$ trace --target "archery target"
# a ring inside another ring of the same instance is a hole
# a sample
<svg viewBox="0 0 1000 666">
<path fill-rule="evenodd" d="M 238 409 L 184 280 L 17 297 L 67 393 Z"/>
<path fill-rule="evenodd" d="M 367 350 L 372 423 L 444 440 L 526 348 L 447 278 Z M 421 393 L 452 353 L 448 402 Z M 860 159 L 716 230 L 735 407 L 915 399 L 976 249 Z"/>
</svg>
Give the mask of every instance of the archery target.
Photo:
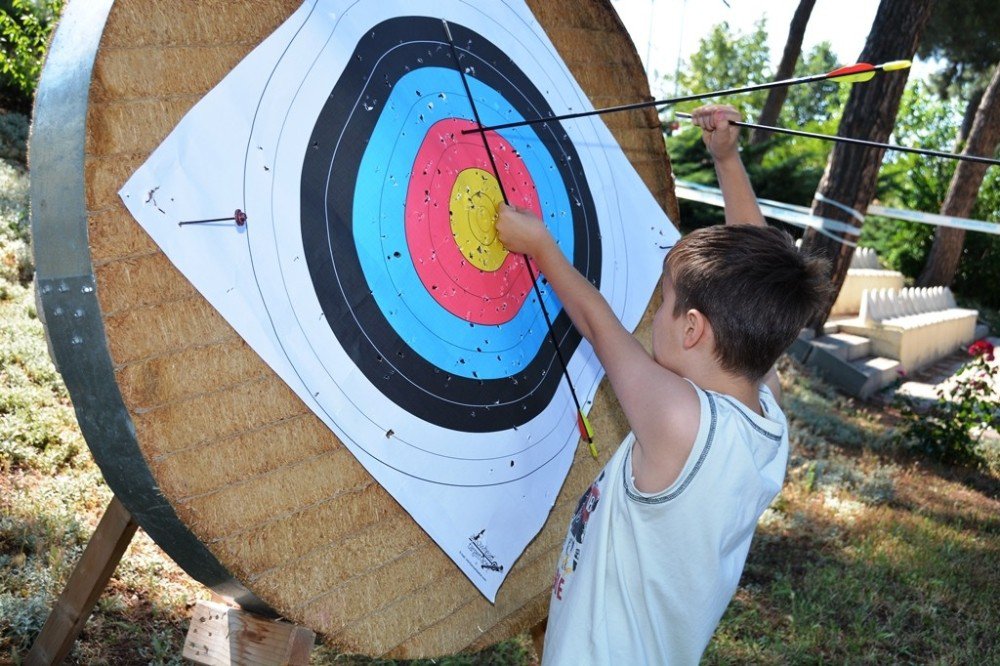
<svg viewBox="0 0 1000 666">
<path fill-rule="evenodd" d="M 567 443 L 548 436 L 562 424 L 575 422 L 575 411 L 532 281 L 533 273 L 564 358 L 571 358 L 582 342 L 554 294 L 520 256 L 508 253 L 496 239 L 493 224 L 502 189 L 513 203 L 541 215 L 568 259 L 599 288 L 602 268 L 601 237 L 593 197 L 576 147 L 558 121 L 485 133 L 500 174 L 494 174 L 480 133 L 461 133 L 477 126 L 439 18 L 394 17 L 368 27 L 340 75 L 332 82 L 325 67 L 329 45 L 316 39 L 295 40 L 271 78 L 256 116 L 246 169 L 246 209 L 255 218 L 247 233 L 255 271 L 282 279 L 257 282 L 272 322 L 282 327 L 282 348 L 321 410 L 339 426 L 344 409 L 364 414 L 364 433 L 347 433 L 376 459 L 409 474 L 471 484 L 491 484 L 522 477 L 553 459 Z M 477 31 L 453 22 L 450 27 L 483 125 L 555 115 L 542 93 L 503 51 Z M 290 96 L 282 67 L 305 60 L 313 63 Z M 433 433 L 437 428 L 477 435 L 459 446 Z M 392 442 L 391 452 L 365 443 Z M 509 437 L 510 432 L 529 425 L 521 436 Z"/>
<path fill-rule="evenodd" d="M 526 545 L 541 528 L 577 450 L 576 409 L 547 333 L 540 306 L 548 309 L 571 377 L 586 410 L 603 374 L 590 346 L 575 335 L 559 302 L 523 258 L 509 254 L 496 240 L 493 216 L 502 195 L 544 217 L 566 257 L 598 287 L 626 328 L 635 328 L 657 280 L 670 227 L 606 128 L 596 117 L 556 123 L 551 116 L 591 108 L 536 21 L 519 1 L 411 0 L 404 2 L 307 1 L 193 107 L 119 192 L 127 208 L 175 266 L 285 384 L 260 397 L 261 418 L 245 403 L 248 426 L 277 417 L 284 428 L 315 415 L 338 437 L 323 442 L 282 439 L 274 447 L 323 449 L 316 460 L 339 456 L 342 443 L 490 600 Z M 548 121 L 527 127 L 463 134 L 476 123 L 459 72 L 467 72 L 473 100 L 486 125 L 541 117 Z M 343 495 L 326 465 L 302 484 L 317 494 Z M 247 213 L 246 224 L 177 225 L 179 221 L 212 218 L 237 208 Z M 440 16 L 448 19 L 460 55 L 453 61 Z M 206 441 L 230 430 L 214 426 Z M 283 406 L 279 417 L 268 411 L 273 402 Z"/>
</svg>

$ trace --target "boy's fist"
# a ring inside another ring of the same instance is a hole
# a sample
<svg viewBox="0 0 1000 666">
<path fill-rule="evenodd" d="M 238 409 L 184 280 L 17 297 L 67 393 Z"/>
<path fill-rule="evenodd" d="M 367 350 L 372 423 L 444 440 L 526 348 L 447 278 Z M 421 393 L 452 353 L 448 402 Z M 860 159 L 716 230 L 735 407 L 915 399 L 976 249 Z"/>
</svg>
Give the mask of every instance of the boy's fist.
<svg viewBox="0 0 1000 666">
<path fill-rule="evenodd" d="M 724 159 L 737 154 L 738 144 L 739 127 L 732 125 L 729 121 L 738 121 L 742 118 L 736 109 L 728 105 L 706 105 L 694 110 L 691 115 L 692 123 L 702 128 L 702 139 L 713 158 L 717 160 Z"/>
<path fill-rule="evenodd" d="M 521 254 L 535 255 L 546 241 L 552 239 L 542 220 L 524 209 L 520 209 L 501 203 L 496 227 L 499 238 L 508 251 Z"/>
</svg>

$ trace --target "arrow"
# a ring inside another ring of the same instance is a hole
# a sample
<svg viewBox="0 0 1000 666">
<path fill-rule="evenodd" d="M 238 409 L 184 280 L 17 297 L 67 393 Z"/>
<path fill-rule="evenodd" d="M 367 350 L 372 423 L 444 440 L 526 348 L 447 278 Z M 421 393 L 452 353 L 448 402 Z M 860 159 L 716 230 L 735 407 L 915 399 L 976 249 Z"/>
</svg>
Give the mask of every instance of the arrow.
<svg viewBox="0 0 1000 666">
<path fill-rule="evenodd" d="M 733 125 L 750 128 L 755 128 L 773 132 L 850 144 L 881 148 L 894 151 L 903 152 L 983 163 L 991 165 L 1000 165 L 1000 160 L 973 155 L 946 152 L 920 148 L 915 148 L 846 137 L 823 134 L 737 121 L 728 121 Z M 680 112 L 674 114 L 680 118 L 690 118 L 691 114 Z"/>
<path fill-rule="evenodd" d="M 244 226 L 247 221 L 247 216 L 241 209 L 236 209 L 233 216 L 217 218 L 194 220 L 182 221 L 178 222 L 178 226 L 209 223 L 227 221 L 235 221 L 238 226 Z"/>
<path fill-rule="evenodd" d="M 577 411 L 577 425 L 582 438 L 588 443 L 589 450 L 595 461 L 599 457 L 597 448 L 593 438 L 594 432 L 582 408 L 553 328 L 551 318 L 546 307 L 533 269 L 527 255 L 523 255 L 524 262 L 548 330 L 549 336 L 568 386 Z M 485 133 L 482 133 L 483 129 L 478 111 L 455 45 L 448 21 L 441 19 L 455 65 L 459 73 L 472 110 L 476 126 L 480 129 L 481 137 L 505 204 L 510 204 Z"/>
<path fill-rule="evenodd" d="M 463 134 L 492 131 L 553 121 L 559 121 L 651 107 L 672 105 L 684 102 L 751 92 L 779 87 L 783 87 L 829 80 L 833 80 L 839 83 L 851 83 L 868 81 L 878 73 L 906 69 L 911 66 L 910 60 L 898 60 L 875 65 L 860 63 L 843 67 L 824 73 L 764 83 L 672 98 L 621 105 L 587 111 L 480 127 L 473 129 L 463 130 Z"/>
</svg>

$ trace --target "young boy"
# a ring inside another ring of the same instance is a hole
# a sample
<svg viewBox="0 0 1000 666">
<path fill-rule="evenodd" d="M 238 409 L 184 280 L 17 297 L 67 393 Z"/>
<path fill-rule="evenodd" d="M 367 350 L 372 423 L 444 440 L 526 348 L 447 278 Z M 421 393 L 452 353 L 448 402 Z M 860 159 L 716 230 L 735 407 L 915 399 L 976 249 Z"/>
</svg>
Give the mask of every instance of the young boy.
<svg viewBox="0 0 1000 666">
<path fill-rule="evenodd" d="M 652 323 L 652 355 L 622 326 L 598 291 L 568 263 L 538 218 L 505 206 L 498 222 L 499 237 L 509 250 L 530 255 L 556 292 L 578 330 L 594 346 L 633 431 L 581 499 L 558 564 L 545 640 L 544 664 L 696 664 L 737 587 L 758 518 L 779 491 L 784 477 L 788 446 L 786 421 L 776 401 L 780 389 L 772 365 L 826 298 L 829 289 L 824 262 L 800 256 L 786 233 L 766 226 L 737 151 L 738 113 L 728 106 L 705 106 L 692 113 L 714 162 L 725 201 L 725 225 L 696 230 L 679 241 L 665 260 L 662 285 L 663 302 Z"/>
</svg>

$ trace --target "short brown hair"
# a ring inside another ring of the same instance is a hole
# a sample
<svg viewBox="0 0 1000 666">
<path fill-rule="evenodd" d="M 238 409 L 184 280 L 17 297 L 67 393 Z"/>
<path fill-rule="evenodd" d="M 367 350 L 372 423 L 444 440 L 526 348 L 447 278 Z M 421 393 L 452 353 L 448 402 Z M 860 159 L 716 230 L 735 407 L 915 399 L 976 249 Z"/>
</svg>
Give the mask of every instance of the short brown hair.
<svg viewBox="0 0 1000 666">
<path fill-rule="evenodd" d="M 696 230 L 681 239 L 668 254 L 664 270 L 669 271 L 676 295 L 674 317 L 694 308 L 701 312 L 711 324 L 716 344 L 716 356 L 724 370 L 757 381 L 766 374 L 783 351 L 793 342 L 807 322 L 828 302 L 832 288 L 828 277 L 829 263 L 825 260 L 800 254 L 787 233 L 776 228 L 750 225 L 717 225 Z"/>
</svg>

